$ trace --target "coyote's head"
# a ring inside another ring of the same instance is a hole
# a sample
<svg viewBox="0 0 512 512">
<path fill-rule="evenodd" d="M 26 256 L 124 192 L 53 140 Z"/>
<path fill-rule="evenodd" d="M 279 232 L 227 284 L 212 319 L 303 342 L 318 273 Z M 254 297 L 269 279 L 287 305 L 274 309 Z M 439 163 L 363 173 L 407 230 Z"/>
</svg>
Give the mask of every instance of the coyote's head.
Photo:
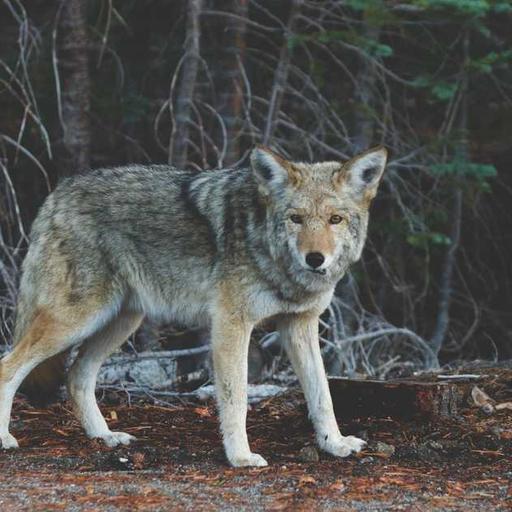
<svg viewBox="0 0 512 512">
<path fill-rule="evenodd" d="M 283 265 L 294 278 L 311 289 L 321 289 L 340 279 L 349 265 L 360 257 L 366 236 L 370 203 L 376 194 L 387 160 L 387 149 L 379 146 L 356 156 L 347 162 L 300 163 L 288 161 L 267 148 L 258 147 L 251 153 L 251 164 L 257 180 L 259 192 L 265 200 L 269 214 L 267 228 L 271 230 L 271 251 L 276 263 Z"/>
</svg>

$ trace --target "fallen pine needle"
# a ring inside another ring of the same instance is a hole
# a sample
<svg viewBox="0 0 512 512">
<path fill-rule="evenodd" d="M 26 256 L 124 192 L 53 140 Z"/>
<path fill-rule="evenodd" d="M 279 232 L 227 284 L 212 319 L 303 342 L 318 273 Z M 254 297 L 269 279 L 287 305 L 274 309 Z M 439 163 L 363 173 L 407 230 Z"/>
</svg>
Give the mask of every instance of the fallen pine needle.
<svg viewBox="0 0 512 512">
<path fill-rule="evenodd" d="M 475 450 L 470 450 L 475 453 L 479 453 L 483 455 L 497 456 L 501 456 L 505 455 L 503 453 L 499 451 L 485 450 L 481 450 L 473 449 Z"/>
</svg>

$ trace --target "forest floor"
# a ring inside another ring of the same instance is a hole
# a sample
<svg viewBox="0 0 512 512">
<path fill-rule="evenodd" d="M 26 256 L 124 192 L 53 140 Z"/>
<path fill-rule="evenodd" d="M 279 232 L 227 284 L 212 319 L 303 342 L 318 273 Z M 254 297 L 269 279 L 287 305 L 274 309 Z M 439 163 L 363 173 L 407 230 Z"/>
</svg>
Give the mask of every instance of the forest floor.
<svg viewBox="0 0 512 512">
<path fill-rule="evenodd" d="M 370 443 L 363 453 L 344 459 L 335 459 L 321 452 L 319 461 L 304 461 L 315 457 L 314 440 L 301 395 L 291 391 L 254 406 L 248 416 L 248 430 L 252 449 L 267 458 L 270 466 L 259 469 L 235 469 L 228 467 L 222 452 L 214 404 L 184 404 L 164 407 L 142 402 L 127 404 L 120 396 L 111 395 L 103 400 L 102 407 L 112 429 L 127 431 L 137 436 L 138 441 L 129 447 L 109 449 L 94 441 L 87 440 L 65 403 L 42 409 L 33 408 L 20 398 L 15 402 L 12 430 L 20 442 L 21 450 L 0 453 L 0 510 L 19 511 L 65 510 L 69 511 L 202 510 L 336 510 L 340 511 L 401 510 L 464 510 L 512 510 L 512 411 L 502 410 L 488 416 L 475 407 L 465 406 L 455 418 L 434 421 L 363 417 L 343 422 L 342 433 L 367 437 Z M 512 396 L 512 370 L 486 369 L 487 378 L 478 385 L 498 401 L 510 401 Z"/>
</svg>

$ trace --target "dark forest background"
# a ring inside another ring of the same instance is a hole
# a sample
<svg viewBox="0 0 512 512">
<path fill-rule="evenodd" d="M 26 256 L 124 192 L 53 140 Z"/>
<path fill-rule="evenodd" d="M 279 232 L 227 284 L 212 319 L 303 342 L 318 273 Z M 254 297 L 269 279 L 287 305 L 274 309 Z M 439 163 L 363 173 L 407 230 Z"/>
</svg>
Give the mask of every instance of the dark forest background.
<svg viewBox="0 0 512 512">
<path fill-rule="evenodd" d="M 384 183 L 372 209 L 369 238 L 362 260 L 339 285 L 336 300 L 323 318 L 322 344 L 330 373 L 363 372 L 381 376 L 463 359 L 512 359 L 512 265 L 510 256 L 512 225 L 512 1 L 472 0 L 348 0 L 342 1 L 180 0 L 0 0 L 0 304 L 3 345 L 9 346 L 20 264 L 26 249 L 30 225 L 41 203 L 61 177 L 99 166 L 154 162 L 199 169 L 246 165 L 249 150 L 260 142 L 295 160 L 345 159 L 374 144 L 385 144 L 392 154 Z M 194 332 L 179 336 L 177 327 L 146 325 L 127 350 L 184 347 L 188 337 L 201 345 L 206 335 Z M 276 372 L 277 339 L 270 326 L 255 335 L 257 357 Z"/>
</svg>

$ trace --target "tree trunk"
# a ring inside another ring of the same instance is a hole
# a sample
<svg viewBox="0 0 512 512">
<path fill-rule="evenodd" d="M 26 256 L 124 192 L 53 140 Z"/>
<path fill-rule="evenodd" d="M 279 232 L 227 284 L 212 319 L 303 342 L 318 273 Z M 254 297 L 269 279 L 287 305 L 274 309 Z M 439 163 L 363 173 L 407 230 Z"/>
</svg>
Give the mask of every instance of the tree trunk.
<svg viewBox="0 0 512 512">
<path fill-rule="evenodd" d="M 193 98 L 197 80 L 200 56 L 200 16 L 202 8 L 203 0 L 190 0 L 187 4 L 188 8 L 187 17 L 186 35 L 184 47 L 185 52 L 182 72 L 178 87 L 177 96 L 169 147 L 169 163 L 179 168 L 184 168 L 187 163 L 190 122 Z"/>
<path fill-rule="evenodd" d="M 453 193 L 452 206 L 450 216 L 452 223 L 450 234 L 451 241 L 445 256 L 440 279 L 440 289 L 438 303 L 438 311 L 434 333 L 431 340 L 432 349 L 435 354 L 439 354 L 446 336 L 449 326 L 450 319 L 449 312 L 453 290 L 453 273 L 456 261 L 456 253 L 460 239 L 461 220 L 462 212 L 462 191 L 458 187 Z"/>
<path fill-rule="evenodd" d="M 57 62 L 61 87 L 61 115 L 62 137 L 58 153 L 58 167 L 60 176 L 70 175 L 90 166 L 90 150 L 91 138 L 89 114 L 90 110 L 90 82 L 88 64 L 88 43 L 86 19 L 87 2 L 80 0 L 66 0 L 62 2 L 58 25 L 57 54 Z"/>
<path fill-rule="evenodd" d="M 226 151 L 223 163 L 227 166 L 235 164 L 240 158 L 240 135 L 243 100 L 243 91 L 244 87 L 240 69 L 243 64 L 246 44 L 245 40 L 248 12 L 248 0 L 228 0 L 223 10 L 235 14 L 237 18 L 227 17 L 220 67 L 218 85 L 220 93 L 218 109 L 226 129 Z"/>
<path fill-rule="evenodd" d="M 356 107 L 354 123 L 354 148 L 357 153 L 366 149 L 373 143 L 374 131 L 374 122 L 371 110 L 374 104 L 374 90 L 376 79 L 376 70 L 373 61 L 365 56 L 360 55 L 358 70 L 356 77 L 356 82 L 358 85 L 354 92 L 356 103 Z M 374 26 L 369 23 L 366 15 L 363 15 L 363 37 L 378 42 L 380 31 L 379 27 Z"/>
<path fill-rule="evenodd" d="M 462 202 L 463 198 L 462 191 L 459 185 L 454 183 L 453 198 L 451 205 L 450 218 L 452 222 L 450 233 L 451 242 L 445 256 L 440 281 L 440 288 L 438 304 L 438 311 L 435 328 L 431 340 L 431 346 L 434 353 L 439 354 L 445 340 L 450 321 L 449 312 L 453 291 L 453 274 L 456 262 L 456 254 L 460 241 L 460 236 L 462 212 Z M 463 69 L 463 76 L 460 88 L 461 97 L 458 126 L 460 139 L 456 149 L 456 160 L 466 163 L 469 159 L 468 151 L 467 116 L 468 106 L 467 102 L 468 80 L 467 71 Z M 464 61 L 465 66 L 469 59 L 469 36 L 467 32 L 463 40 Z"/>
<path fill-rule="evenodd" d="M 374 121 L 370 111 L 371 107 L 374 103 L 374 88 L 376 80 L 376 69 L 371 60 L 365 56 L 360 55 L 356 78 L 357 88 L 353 91 L 356 102 L 356 108 L 354 116 L 353 136 L 353 152 L 357 153 L 367 149 L 373 143 L 374 129 Z M 356 331 L 359 321 L 356 315 L 358 311 L 357 304 L 357 289 L 354 279 L 349 275 L 339 283 L 336 292 L 346 307 L 343 310 L 343 319 L 345 331 L 349 337 Z M 367 20 L 367 16 L 363 13 L 363 37 L 379 41 L 380 29 L 370 24 Z M 332 363 L 330 370 L 333 375 L 342 373 L 341 361 L 337 357 Z"/>
<path fill-rule="evenodd" d="M 289 42 L 289 38 L 294 34 L 299 16 L 303 0 L 293 0 L 286 29 L 284 42 L 281 48 L 279 59 L 274 75 L 274 79 L 272 88 L 263 140 L 263 145 L 268 145 L 275 130 L 276 122 L 281 106 L 283 94 L 286 87 L 291 60 L 292 52 Z"/>
</svg>

